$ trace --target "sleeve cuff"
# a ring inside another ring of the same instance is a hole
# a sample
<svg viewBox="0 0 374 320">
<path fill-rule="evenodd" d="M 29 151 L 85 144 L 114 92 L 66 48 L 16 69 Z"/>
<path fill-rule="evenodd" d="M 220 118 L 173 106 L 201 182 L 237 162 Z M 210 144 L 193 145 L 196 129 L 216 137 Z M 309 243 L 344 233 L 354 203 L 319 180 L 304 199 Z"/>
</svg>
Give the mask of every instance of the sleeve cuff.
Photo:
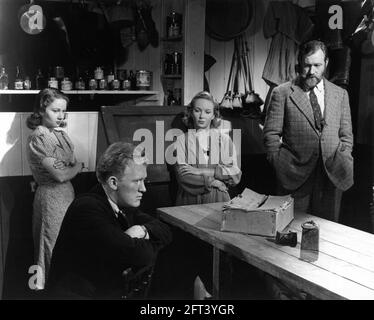
<svg viewBox="0 0 374 320">
<path fill-rule="evenodd" d="M 203 178 L 204 176 L 204 180 L 205 190 L 209 192 L 210 190 L 211 192 L 211 187 L 212 189 L 211 185 L 214 180 L 215 180 L 214 177 L 210 176 L 208 176 L 204 175 Z"/>
</svg>

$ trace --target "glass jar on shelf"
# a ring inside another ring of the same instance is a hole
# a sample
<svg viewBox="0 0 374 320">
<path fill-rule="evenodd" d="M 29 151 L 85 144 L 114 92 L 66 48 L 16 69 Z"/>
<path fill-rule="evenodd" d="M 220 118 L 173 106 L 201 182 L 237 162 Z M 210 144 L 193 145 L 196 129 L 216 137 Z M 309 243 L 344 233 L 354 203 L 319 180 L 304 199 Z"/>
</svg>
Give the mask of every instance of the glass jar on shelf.
<svg viewBox="0 0 374 320">
<path fill-rule="evenodd" d="M 0 76 L 0 90 L 7 90 L 8 88 L 9 82 L 8 73 L 7 75 L 4 65 L 1 69 Z"/>
<path fill-rule="evenodd" d="M 54 77 L 50 77 L 48 81 L 48 86 L 49 88 L 53 88 L 58 89 L 58 80 Z"/>
<path fill-rule="evenodd" d="M 117 78 L 116 76 L 112 82 L 111 87 L 112 90 L 120 90 L 120 82 Z"/>
<path fill-rule="evenodd" d="M 24 80 L 23 87 L 26 90 L 31 90 L 31 81 L 29 76 L 26 76 Z"/>
<path fill-rule="evenodd" d="M 123 79 L 122 86 L 122 90 L 127 90 L 125 91 L 131 90 L 131 83 L 129 79 L 125 79 L 124 81 Z"/>
<path fill-rule="evenodd" d="M 93 78 L 92 77 L 89 81 L 88 86 L 89 90 L 97 90 L 97 80 Z"/>
<path fill-rule="evenodd" d="M 101 90 L 106 90 L 108 89 L 107 85 L 107 81 L 104 77 L 102 80 L 101 78 L 98 84 L 98 89 Z"/>
<path fill-rule="evenodd" d="M 68 91 L 72 90 L 72 83 L 69 78 L 70 77 L 64 77 L 62 81 L 61 82 L 61 90 L 66 91 Z"/>
<path fill-rule="evenodd" d="M 79 76 L 75 83 L 75 89 L 78 90 L 85 90 L 85 83 L 83 79 L 83 77 Z"/>
</svg>

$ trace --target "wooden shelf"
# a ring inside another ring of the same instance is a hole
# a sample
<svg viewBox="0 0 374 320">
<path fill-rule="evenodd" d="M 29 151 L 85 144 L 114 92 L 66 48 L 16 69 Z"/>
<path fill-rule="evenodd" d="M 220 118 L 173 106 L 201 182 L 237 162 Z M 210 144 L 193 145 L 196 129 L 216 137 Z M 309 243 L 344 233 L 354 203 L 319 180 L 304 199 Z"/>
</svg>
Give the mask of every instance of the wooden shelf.
<svg viewBox="0 0 374 320">
<path fill-rule="evenodd" d="M 182 79 L 182 75 L 162 75 L 162 78 L 169 79 Z"/>
<path fill-rule="evenodd" d="M 75 95 L 88 95 L 97 94 L 104 95 L 102 94 L 115 95 L 152 95 L 160 93 L 158 91 L 142 90 L 107 90 L 70 90 L 68 91 L 61 91 L 64 93 L 70 95 L 70 94 Z M 16 95 L 34 95 L 38 94 L 40 90 L 0 90 L 0 94 L 11 95 L 15 94 Z"/>
<path fill-rule="evenodd" d="M 178 35 L 180 36 L 166 37 L 165 37 L 160 40 L 165 41 L 167 42 L 168 41 L 178 41 L 182 40 L 183 36 L 182 38 L 182 35 Z"/>
</svg>

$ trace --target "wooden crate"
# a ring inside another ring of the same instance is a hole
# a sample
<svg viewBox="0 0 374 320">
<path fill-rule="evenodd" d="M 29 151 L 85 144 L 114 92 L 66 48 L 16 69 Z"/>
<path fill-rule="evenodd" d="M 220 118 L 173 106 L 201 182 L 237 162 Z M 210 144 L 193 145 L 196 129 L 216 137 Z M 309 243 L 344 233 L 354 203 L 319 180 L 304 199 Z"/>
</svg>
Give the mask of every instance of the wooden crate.
<svg viewBox="0 0 374 320">
<path fill-rule="evenodd" d="M 221 231 L 226 231 L 273 237 L 275 237 L 277 231 L 281 231 L 294 219 L 294 202 L 292 196 L 268 196 L 268 197 L 264 204 L 256 210 L 252 210 L 248 211 L 243 209 L 229 208 L 223 210 L 222 218 Z M 276 208 L 273 210 L 270 208 Z"/>
</svg>

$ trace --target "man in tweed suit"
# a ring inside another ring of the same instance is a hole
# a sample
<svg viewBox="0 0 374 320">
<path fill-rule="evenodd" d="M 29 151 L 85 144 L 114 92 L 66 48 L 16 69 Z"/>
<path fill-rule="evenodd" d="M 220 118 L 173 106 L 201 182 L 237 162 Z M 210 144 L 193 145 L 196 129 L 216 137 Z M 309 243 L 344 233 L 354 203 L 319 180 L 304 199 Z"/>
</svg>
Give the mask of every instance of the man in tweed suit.
<svg viewBox="0 0 374 320">
<path fill-rule="evenodd" d="M 353 140 L 349 102 L 347 91 L 329 82 L 324 76 L 328 63 L 327 48 L 321 41 L 310 41 L 301 47 L 298 59 L 299 74 L 296 80 L 279 85 L 273 91 L 264 126 L 264 141 L 267 151 L 267 158 L 275 170 L 279 189 L 283 193 L 291 193 L 295 200 L 295 210 L 300 210 L 338 222 L 342 192 L 353 186 L 353 159 L 351 153 L 353 144 Z"/>
</svg>

